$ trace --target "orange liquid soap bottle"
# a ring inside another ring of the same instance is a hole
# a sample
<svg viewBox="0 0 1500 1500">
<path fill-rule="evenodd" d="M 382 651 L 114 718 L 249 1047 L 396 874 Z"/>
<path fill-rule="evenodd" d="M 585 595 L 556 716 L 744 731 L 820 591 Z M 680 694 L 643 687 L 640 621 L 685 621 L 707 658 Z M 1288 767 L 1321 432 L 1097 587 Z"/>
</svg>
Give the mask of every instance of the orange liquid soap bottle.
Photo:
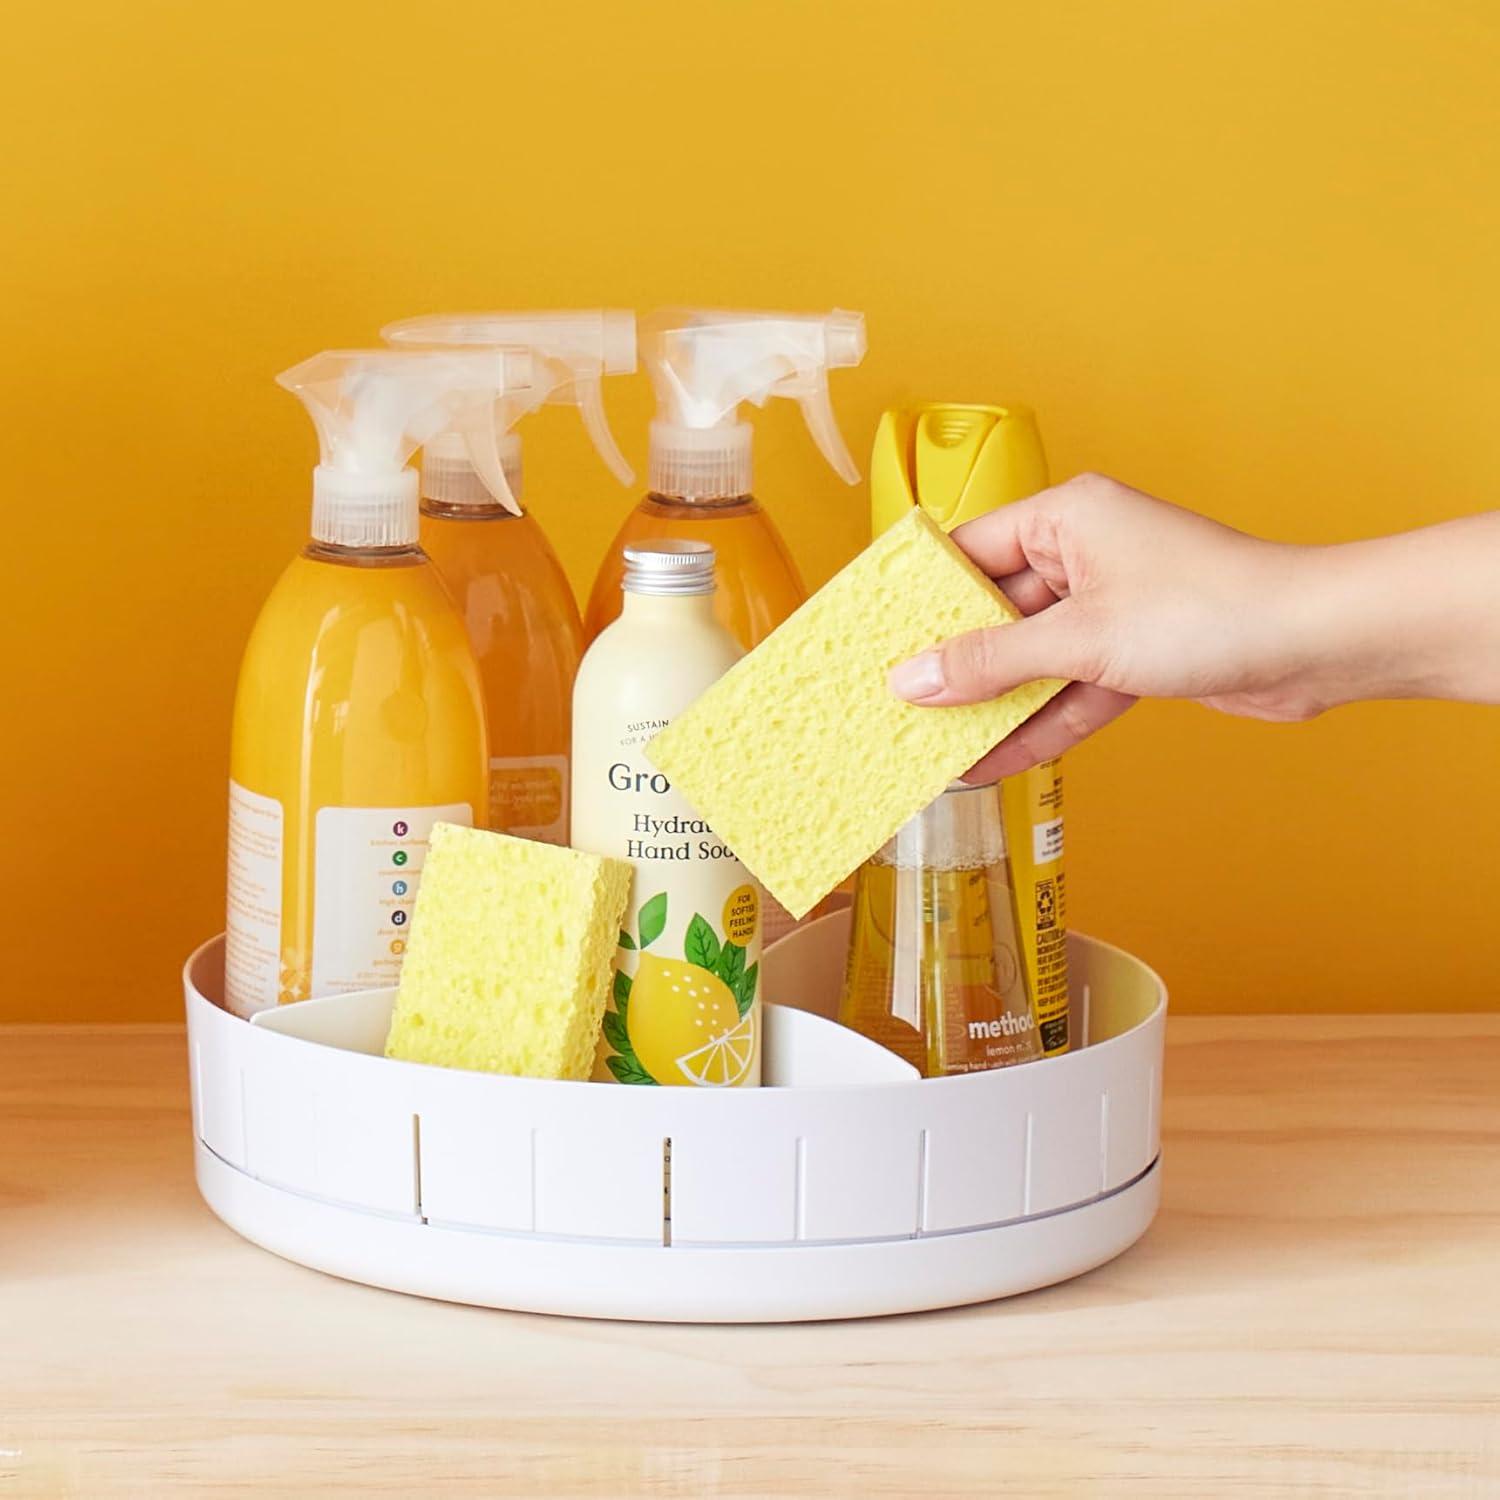
<svg viewBox="0 0 1500 1500">
<path fill-rule="evenodd" d="M 453 425 L 497 484 L 499 463 L 491 423 L 494 402 L 528 378 L 524 357 L 480 351 L 455 355 L 377 350 L 321 354 L 278 378 L 305 402 L 319 429 L 322 459 L 314 474 L 312 541 L 284 572 L 260 612 L 244 654 L 235 703 L 231 750 L 225 995 L 228 1008 L 244 1016 L 278 1003 L 395 983 L 431 827 L 435 821 L 475 823 L 484 810 L 486 745 L 480 680 L 461 620 L 435 569 L 418 544 L 418 476 L 405 462 L 428 433 Z"/>
</svg>

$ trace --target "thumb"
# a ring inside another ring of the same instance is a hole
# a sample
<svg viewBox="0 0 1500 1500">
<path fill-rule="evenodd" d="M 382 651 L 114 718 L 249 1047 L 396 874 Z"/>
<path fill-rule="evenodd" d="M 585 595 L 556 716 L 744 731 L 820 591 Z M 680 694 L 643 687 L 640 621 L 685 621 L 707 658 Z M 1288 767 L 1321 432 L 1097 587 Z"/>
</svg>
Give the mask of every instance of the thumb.
<svg viewBox="0 0 1500 1500">
<path fill-rule="evenodd" d="M 950 706 L 988 701 L 1020 685 L 1042 678 L 1090 679 L 1093 660 L 1092 633 L 1076 600 L 1068 598 L 1025 619 L 955 637 L 892 668 L 888 678 L 889 689 L 898 697 L 926 706 Z"/>
</svg>

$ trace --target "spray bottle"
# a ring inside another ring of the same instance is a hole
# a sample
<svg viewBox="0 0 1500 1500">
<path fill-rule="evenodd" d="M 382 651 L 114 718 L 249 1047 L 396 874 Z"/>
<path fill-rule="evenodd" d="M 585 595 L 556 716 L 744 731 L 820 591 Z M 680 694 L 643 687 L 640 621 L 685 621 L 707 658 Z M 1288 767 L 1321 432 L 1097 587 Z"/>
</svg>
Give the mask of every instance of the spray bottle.
<svg viewBox="0 0 1500 1500">
<path fill-rule="evenodd" d="M 431 826 L 438 819 L 471 825 L 483 812 L 486 793 L 486 739 L 480 682 L 462 620 L 418 540 L 418 479 L 406 465 L 414 449 L 441 430 L 457 430 L 485 484 L 503 490 L 504 480 L 491 417 L 495 401 L 528 386 L 529 360 L 517 352 L 429 353 L 383 350 L 324 353 L 277 377 L 303 400 L 319 432 L 321 460 L 314 472 L 311 541 L 277 581 L 254 626 L 243 658 L 234 711 L 230 781 L 226 1004 L 241 1016 L 286 1001 L 395 983 Z"/>
<path fill-rule="evenodd" d="M 996 791 L 957 786 L 915 819 L 860 874 L 856 886 L 856 926 L 845 1005 L 869 1015 L 879 1004 L 868 995 L 869 975 L 882 973 L 880 956 L 862 950 L 859 919 L 866 906 L 877 915 L 870 931 L 896 932 L 901 920 L 884 909 L 896 904 L 911 860 L 920 866 L 929 887 L 906 898 L 914 931 L 926 932 L 908 946 L 949 967 L 949 988 L 956 996 L 980 968 L 990 977 L 974 988 L 994 1010 L 974 1013 L 987 1027 L 976 1044 L 973 1023 L 958 1028 L 955 1013 L 914 1020 L 908 1043 L 927 1059 L 912 1058 L 924 1071 L 949 1072 L 1002 1065 L 1067 1050 L 1069 1042 L 1062 782 L 1058 759 L 1006 780 Z M 1047 466 L 1035 419 L 1025 407 L 934 403 L 885 412 L 877 431 L 871 463 L 872 526 L 877 536 L 918 504 L 946 530 L 1047 487 Z M 971 908 L 976 900 L 985 908 L 989 951 L 976 956 L 963 947 L 977 929 Z M 1019 950 L 1009 981 L 1004 953 L 1012 946 Z M 984 858 L 968 858 L 968 846 L 983 847 Z M 945 880 L 954 890 L 934 896 Z"/>
<path fill-rule="evenodd" d="M 860 477 L 832 415 L 827 378 L 830 369 L 857 367 L 866 350 L 863 316 L 849 311 L 807 315 L 760 312 L 673 311 L 655 314 L 647 321 L 644 357 L 655 387 L 659 412 L 650 429 L 649 492 L 620 529 L 596 578 L 586 617 L 586 636 L 591 640 L 620 613 L 625 546 L 651 538 L 705 541 L 715 549 L 718 561 L 717 616 L 747 651 L 765 637 L 804 600 L 805 590 L 783 541 L 751 493 L 751 427 L 739 418 L 739 405 L 784 396 L 798 401 L 815 444 L 842 479 L 853 485 Z"/>
<path fill-rule="evenodd" d="M 521 440 L 511 427 L 543 402 L 576 405 L 601 459 L 623 485 L 634 477 L 609 428 L 602 403 L 602 377 L 636 369 L 635 319 L 629 311 L 591 310 L 554 312 L 492 312 L 418 317 L 388 325 L 381 336 L 399 347 L 520 349 L 530 354 L 531 387 L 497 402 L 495 417 L 505 486 L 493 493 L 475 469 L 462 434 L 451 429 L 424 444 L 421 473 L 421 541 L 459 605 L 480 670 L 486 705 L 489 745 L 488 799 L 481 817 L 492 830 L 562 844 L 569 840 L 571 692 L 584 645 L 578 605 L 556 556 L 538 522 L 521 507 Z"/>
</svg>

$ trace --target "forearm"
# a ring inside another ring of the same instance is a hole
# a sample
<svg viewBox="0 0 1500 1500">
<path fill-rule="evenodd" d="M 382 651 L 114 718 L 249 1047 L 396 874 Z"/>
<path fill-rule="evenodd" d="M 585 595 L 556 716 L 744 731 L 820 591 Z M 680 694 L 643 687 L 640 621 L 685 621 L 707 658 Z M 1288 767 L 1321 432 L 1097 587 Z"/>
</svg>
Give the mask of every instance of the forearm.
<svg viewBox="0 0 1500 1500">
<path fill-rule="evenodd" d="M 1311 693 L 1326 706 L 1370 698 L 1443 698 L 1500 704 L 1500 512 L 1490 512 L 1399 535 L 1325 548 L 1307 548 L 1298 566 L 1305 579 L 1299 591 L 1298 628 L 1302 634 Z"/>
<path fill-rule="evenodd" d="M 1324 548 L 1262 541 L 1099 476 L 1083 476 L 967 523 L 954 534 L 960 547 L 1013 597 L 1026 617 L 1006 626 L 963 634 L 894 667 L 891 691 L 910 702 L 941 708 L 986 701 L 1036 678 L 1069 678 L 1064 690 L 971 769 L 970 780 L 1007 776 L 1062 753 L 1144 697 L 1190 698 L 1226 713 L 1276 721 L 1306 720 L 1331 707 L 1364 699 L 1443 698 L 1500 704 L 1500 510 L 1397 536 Z"/>
</svg>

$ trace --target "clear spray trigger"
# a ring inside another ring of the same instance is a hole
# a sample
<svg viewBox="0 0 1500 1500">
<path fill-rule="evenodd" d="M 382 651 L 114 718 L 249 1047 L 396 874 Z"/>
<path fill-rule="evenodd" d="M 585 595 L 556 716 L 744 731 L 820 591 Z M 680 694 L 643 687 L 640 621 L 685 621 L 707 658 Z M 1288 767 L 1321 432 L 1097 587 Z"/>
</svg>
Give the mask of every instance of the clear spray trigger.
<svg viewBox="0 0 1500 1500">
<path fill-rule="evenodd" d="M 825 459 L 845 483 L 858 483 L 859 471 L 834 418 L 828 379 L 831 370 L 858 366 L 866 351 L 863 315 L 836 309 L 826 314 L 695 309 L 661 311 L 649 320 L 647 361 L 658 397 L 657 417 L 651 428 L 651 489 L 660 494 L 701 498 L 749 493 L 752 481 L 750 428 L 738 416 L 742 402 L 762 407 L 773 397 L 797 401 L 811 437 Z"/>
<path fill-rule="evenodd" d="M 587 432 L 601 458 L 614 476 L 624 486 L 634 482 L 635 473 L 619 446 L 608 424 L 602 398 L 602 385 L 600 379 L 577 380 L 574 397 Z"/>
<path fill-rule="evenodd" d="M 826 381 L 822 381 L 815 392 L 802 398 L 800 404 L 805 423 L 818 449 L 840 478 L 850 485 L 859 483 L 860 472 L 836 422 Z"/>
<path fill-rule="evenodd" d="M 499 413 L 514 404 L 503 400 L 496 403 L 491 410 L 473 412 L 453 428 L 462 438 L 469 463 L 486 489 L 502 508 L 516 516 L 523 514 L 522 508 L 512 490 L 504 468 L 500 446 L 500 436 L 514 423 L 500 418 Z"/>
<path fill-rule="evenodd" d="M 406 465 L 414 449 L 426 445 L 445 430 L 473 434 L 471 445 L 500 492 L 508 493 L 496 448 L 493 414 L 497 401 L 522 400 L 532 381 L 532 362 L 524 350 L 479 349 L 458 351 L 380 350 L 328 351 L 280 374 L 277 381 L 302 399 L 319 433 L 320 457 L 313 482 L 313 536 L 343 546 L 403 546 L 417 538 L 419 476 Z"/>
<path fill-rule="evenodd" d="M 609 309 L 557 311 L 480 312 L 432 315 L 404 320 L 384 327 L 381 336 L 396 346 L 449 349 L 510 347 L 529 355 L 534 373 L 527 400 L 496 404 L 493 443 L 483 442 L 477 432 L 464 433 L 470 464 L 492 495 L 507 509 L 520 513 L 517 497 L 505 479 L 499 456 L 501 440 L 525 414 L 545 403 L 577 405 L 588 433 L 606 466 L 625 485 L 635 478 L 609 427 L 602 398 L 602 377 L 633 372 L 636 367 L 636 334 L 634 313 Z"/>
<path fill-rule="evenodd" d="M 857 367 L 862 361 L 868 347 L 862 314 L 835 309 L 824 323 L 825 363 L 819 371 L 814 389 L 800 400 L 803 417 L 815 444 L 833 469 L 845 482 L 852 485 L 859 482 L 860 473 L 834 417 L 826 374 L 829 369 Z"/>
</svg>

